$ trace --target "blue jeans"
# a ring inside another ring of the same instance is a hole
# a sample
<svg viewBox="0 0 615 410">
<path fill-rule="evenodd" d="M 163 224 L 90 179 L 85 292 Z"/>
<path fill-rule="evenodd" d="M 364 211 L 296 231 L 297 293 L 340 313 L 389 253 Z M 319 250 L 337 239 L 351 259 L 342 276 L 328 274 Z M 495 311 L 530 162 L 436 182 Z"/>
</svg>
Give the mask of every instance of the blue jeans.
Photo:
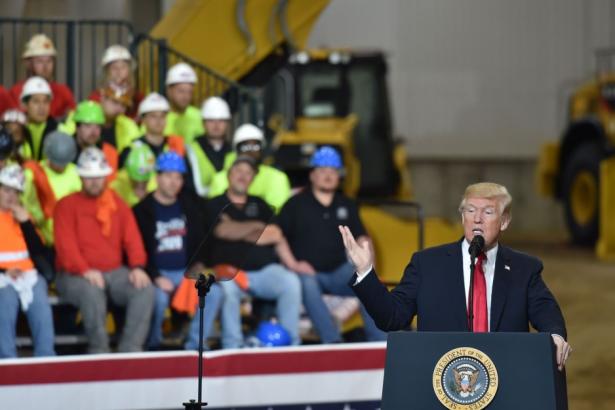
<svg viewBox="0 0 615 410">
<path fill-rule="evenodd" d="M 315 275 L 310 275 L 300 274 L 303 294 L 303 302 L 307 312 L 319 335 L 322 343 L 342 342 L 342 337 L 337 325 L 322 298 L 323 293 L 341 296 L 355 296 L 351 288 L 348 283 L 354 272 L 354 267 L 349 263 L 345 263 L 333 271 L 329 272 L 319 272 Z M 386 333 L 377 328 L 373 320 L 369 315 L 363 305 L 360 303 L 360 311 L 364 324 L 365 333 L 368 341 L 379 341 L 386 340 Z"/>
<path fill-rule="evenodd" d="M 25 313 L 27 318 L 32 336 L 35 356 L 54 356 L 54 333 L 52 313 L 48 298 L 46 281 L 40 276 L 33 288 L 33 300 Z M 21 307 L 18 294 L 12 286 L 7 286 L 0 289 L 0 358 L 17 357 L 16 340 L 16 324 L 19 311 Z"/>
<path fill-rule="evenodd" d="M 222 348 L 235 348 L 243 346 L 243 337 L 241 329 L 240 305 L 242 296 L 248 294 L 264 300 L 276 300 L 276 311 L 279 322 L 288 332 L 294 345 L 298 345 L 300 341 L 299 334 L 299 318 L 301 303 L 301 286 L 296 274 L 288 270 L 279 264 L 270 264 L 257 271 L 247 271 L 249 285 L 246 293 L 233 281 L 220 282 L 224 292 L 224 300 L 222 308 Z"/>
<path fill-rule="evenodd" d="M 171 295 L 156 286 L 155 302 L 150 331 L 147 343 L 148 348 L 155 348 L 159 346 L 162 340 L 162 326 L 165 311 L 169 304 Z M 204 348 L 207 348 L 207 340 L 212 331 L 215 320 L 222 303 L 223 292 L 219 285 L 215 284 L 211 287 L 205 299 L 204 322 L 204 331 L 203 336 L 204 344 Z M 191 322 L 189 334 L 184 347 L 187 349 L 194 350 L 198 349 L 199 333 L 199 314 L 198 309 Z M 161 270 L 161 274 L 172 282 L 175 289 L 179 285 L 183 277 L 184 270 Z"/>
</svg>

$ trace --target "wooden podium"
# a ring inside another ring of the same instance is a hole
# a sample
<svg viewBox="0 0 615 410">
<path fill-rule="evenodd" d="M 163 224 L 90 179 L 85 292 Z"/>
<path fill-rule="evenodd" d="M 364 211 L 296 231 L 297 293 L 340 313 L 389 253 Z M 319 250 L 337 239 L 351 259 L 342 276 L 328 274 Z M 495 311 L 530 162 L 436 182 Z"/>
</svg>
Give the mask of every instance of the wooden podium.
<svg viewBox="0 0 615 410">
<path fill-rule="evenodd" d="M 393 332 L 388 335 L 387 353 L 384 380 L 382 410 L 411 410 L 448 409 L 471 410 L 490 409 L 505 410 L 509 409 L 564 410 L 568 408 L 565 372 L 558 371 L 555 359 L 555 347 L 549 334 L 543 333 L 466 333 L 416 332 Z"/>
</svg>

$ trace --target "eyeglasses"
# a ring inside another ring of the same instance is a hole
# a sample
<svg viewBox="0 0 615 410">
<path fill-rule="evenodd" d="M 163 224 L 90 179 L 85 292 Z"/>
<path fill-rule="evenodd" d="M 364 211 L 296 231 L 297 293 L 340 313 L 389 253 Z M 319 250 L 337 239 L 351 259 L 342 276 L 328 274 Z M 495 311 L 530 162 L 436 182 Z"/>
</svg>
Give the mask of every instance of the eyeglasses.
<svg viewBox="0 0 615 410">
<path fill-rule="evenodd" d="M 479 208 L 471 206 L 466 206 L 461 209 L 461 211 L 465 216 L 472 217 L 477 214 L 482 214 L 486 218 L 491 219 L 497 217 L 498 215 L 497 209 L 495 207 L 491 207 Z"/>
<path fill-rule="evenodd" d="M 240 153 L 253 152 L 257 152 L 261 151 L 261 144 L 257 143 L 245 143 L 247 144 L 242 144 L 237 147 L 237 148 Z"/>
</svg>

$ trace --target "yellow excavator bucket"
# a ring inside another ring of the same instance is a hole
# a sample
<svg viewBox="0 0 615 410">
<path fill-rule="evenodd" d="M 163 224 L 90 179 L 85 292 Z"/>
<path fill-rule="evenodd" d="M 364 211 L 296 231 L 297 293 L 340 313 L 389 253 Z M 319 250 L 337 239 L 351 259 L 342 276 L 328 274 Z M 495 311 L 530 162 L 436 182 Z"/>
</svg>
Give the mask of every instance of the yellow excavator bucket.
<svg viewBox="0 0 615 410">
<path fill-rule="evenodd" d="M 613 215 L 615 208 L 615 157 L 611 157 L 601 161 L 600 168 L 600 215 L 599 238 L 596 247 L 596 252 L 599 259 L 607 261 L 615 261 L 615 219 Z"/>
<path fill-rule="evenodd" d="M 236 0 L 177 0 L 150 33 L 153 38 L 165 38 L 169 46 L 227 77 L 234 80 L 239 80 L 270 54 L 274 53 L 281 44 L 286 42 L 296 49 L 303 49 L 313 26 L 321 13 L 328 4 L 330 0 L 260 0 L 256 1 Z"/>
</svg>

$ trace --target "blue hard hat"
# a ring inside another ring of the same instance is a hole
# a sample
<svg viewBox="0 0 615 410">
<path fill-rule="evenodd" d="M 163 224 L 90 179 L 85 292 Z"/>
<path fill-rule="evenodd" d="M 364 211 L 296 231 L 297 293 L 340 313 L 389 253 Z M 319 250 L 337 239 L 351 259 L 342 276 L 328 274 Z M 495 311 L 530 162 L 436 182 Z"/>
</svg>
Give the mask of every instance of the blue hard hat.
<svg viewBox="0 0 615 410">
<path fill-rule="evenodd" d="M 286 329 L 275 321 L 262 321 L 258 327 L 256 334 L 257 338 L 259 339 L 263 346 L 273 347 L 282 346 L 287 346 L 291 344 L 291 338 L 289 334 Z"/>
<path fill-rule="evenodd" d="M 343 168 L 343 165 L 341 157 L 337 151 L 337 150 L 330 146 L 322 146 L 314 153 L 311 159 L 310 164 L 313 168 L 322 167 L 331 167 L 339 170 Z"/>
<path fill-rule="evenodd" d="M 158 156 L 156 164 L 156 172 L 178 172 L 182 174 L 186 172 L 186 167 L 185 162 L 183 157 L 173 151 L 164 152 Z"/>
</svg>

